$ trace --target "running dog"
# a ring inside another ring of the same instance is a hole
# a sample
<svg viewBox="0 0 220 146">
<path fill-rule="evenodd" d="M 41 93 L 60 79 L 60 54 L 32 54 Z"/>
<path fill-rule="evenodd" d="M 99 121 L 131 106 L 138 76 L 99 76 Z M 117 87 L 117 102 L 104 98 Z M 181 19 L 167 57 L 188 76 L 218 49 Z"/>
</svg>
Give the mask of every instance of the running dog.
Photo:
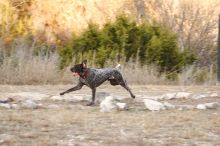
<svg viewBox="0 0 220 146">
<path fill-rule="evenodd" d="M 106 68 L 98 69 L 88 68 L 87 65 L 87 60 L 84 60 L 81 64 L 77 64 L 75 65 L 70 69 L 74 76 L 79 76 L 79 80 L 77 85 L 75 87 L 71 88 L 64 92 L 60 93 L 60 95 L 63 95 L 70 92 L 74 91 L 79 90 L 85 85 L 92 89 L 92 101 L 88 104 L 86 105 L 90 106 L 94 104 L 95 102 L 95 100 L 96 88 L 106 81 L 109 81 L 111 85 L 116 86 L 116 85 L 120 85 L 126 89 L 130 94 L 131 98 L 135 98 L 135 96 L 131 91 L 122 75 L 119 71 L 118 68 L 120 65 L 119 65 L 115 68 Z"/>
</svg>

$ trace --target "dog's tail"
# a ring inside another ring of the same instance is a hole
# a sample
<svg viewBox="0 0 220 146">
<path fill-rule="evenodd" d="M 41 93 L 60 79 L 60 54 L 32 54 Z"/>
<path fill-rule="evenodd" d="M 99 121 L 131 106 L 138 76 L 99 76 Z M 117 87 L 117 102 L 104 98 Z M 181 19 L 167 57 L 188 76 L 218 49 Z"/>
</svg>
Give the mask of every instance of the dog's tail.
<svg viewBox="0 0 220 146">
<path fill-rule="evenodd" d="M 115 69 L 121 69 L 121 65 L 119 63 L 116 67 L 115 65 Z"/>
</svg>

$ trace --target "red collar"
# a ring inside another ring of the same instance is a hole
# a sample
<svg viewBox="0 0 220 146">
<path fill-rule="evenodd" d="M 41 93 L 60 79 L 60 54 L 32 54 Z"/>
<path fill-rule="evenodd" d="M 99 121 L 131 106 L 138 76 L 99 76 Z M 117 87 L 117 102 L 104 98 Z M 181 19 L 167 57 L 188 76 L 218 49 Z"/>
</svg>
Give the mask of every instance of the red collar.
<svg viewBox="0 0 220 146">
<path fill-rule="evenodd" d="M 89 73 L 89 69 L 85 69 L 82 75 L 82 78 L 85 79 L 87 78 Z"/>
</svg>

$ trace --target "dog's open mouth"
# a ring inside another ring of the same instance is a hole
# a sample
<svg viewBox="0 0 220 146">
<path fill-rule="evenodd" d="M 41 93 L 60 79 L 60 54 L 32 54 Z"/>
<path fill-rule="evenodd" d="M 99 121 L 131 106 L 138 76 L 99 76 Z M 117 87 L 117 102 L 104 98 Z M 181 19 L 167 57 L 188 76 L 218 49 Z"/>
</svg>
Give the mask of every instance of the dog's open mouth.
<svg viewBox="0 0 220 146">
<path fill-rule="evenodd" d="M 72 72 L 73 76 L 78 76 L 78 73 L 76 72 Z"/>
</svg>

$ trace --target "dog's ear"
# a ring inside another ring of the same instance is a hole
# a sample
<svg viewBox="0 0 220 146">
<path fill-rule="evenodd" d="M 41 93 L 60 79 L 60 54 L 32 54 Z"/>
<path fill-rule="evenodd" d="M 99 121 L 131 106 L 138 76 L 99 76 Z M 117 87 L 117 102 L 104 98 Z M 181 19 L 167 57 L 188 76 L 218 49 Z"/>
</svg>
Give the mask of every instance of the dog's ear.
<svg viewBox="0 0 220 146">
<path fill-rule="evenodd" d="M 83 60 L 82 62 L 83 68 L 87 68 L 87 60 Z"/>
</svg>

